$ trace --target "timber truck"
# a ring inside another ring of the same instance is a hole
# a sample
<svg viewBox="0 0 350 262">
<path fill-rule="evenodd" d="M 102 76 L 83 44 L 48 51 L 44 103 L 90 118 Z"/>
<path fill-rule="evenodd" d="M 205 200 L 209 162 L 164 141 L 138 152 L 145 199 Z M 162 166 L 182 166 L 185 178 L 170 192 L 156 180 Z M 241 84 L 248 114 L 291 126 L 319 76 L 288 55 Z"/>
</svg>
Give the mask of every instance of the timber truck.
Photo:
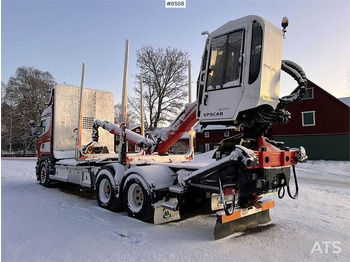
<svg viewBox="0 0 350 262">
<path fill-rule="evenodd" d="M 103 208 L 115 211 L 124 209 L 130 217 L 160 224 L 180 219 L 183 209 L 211 200 L 211 210 L 216 213 L 217 221 L 213 235 L 216 239 L 270 222 L 269 209 L 275 206 L 275 202 L 266 198 L 270 194 L 276 194 L 282 199 L 286 191 L 293 200 L 299 195 L 295 166 L 299 162 L 304 162 L 307 158 L 304 148 L 291 149 L 282 143 L 267 139 L 264 134 L 275 124 L 287 124 L 291 116 L 285 107 L 302 99 L 307 85 L 307 79 L 302 68 L 292 61 L 282 60 L 282 45 L 288 22 L 287 18 L 283 19 L 281 29 L 259 16 L 251 15 L 227 23 L 211 33 L 207 32 L 201 34 L 207 35 L 197 85 L 197 101 L 185 105 L 185 108 L 170 126 L 142 136 L 125 128 L 125 124 L 114 124 L 113 95 L 109 92 L 84 88 L 83 81 L 81 87 L 58 85 L 53 88 L 48 106 L 42 114 L 40 124 L 30 123 L 31 133 L 37 137 L 37 151 L 36 176 L 41 185 L 48 187 L 55 181 L 73 183 L 95 191 L 98 205 Z M 189 132 L 196 123 L 202 127 L 213 125 L 234 126 L 238 134 L 223 140 L 213 155 L 216 161 L 209 163 L 193 163 L 193 151 L 180 155 L 169 154 L 168 150 L 184 133 Z M 297 80 L 297 87 L 291 95 L 280 97 L 280 78 L 282 70 Z M 126 141 L 141 148 L 141 153 L 127 153 L 125 149 Z M 120 136 L 121 142 L 118 154 L 114 148 L 115 136 Z M 290 182 L 294 179 L 295 189 L 290 190 Z"/>
</svg>

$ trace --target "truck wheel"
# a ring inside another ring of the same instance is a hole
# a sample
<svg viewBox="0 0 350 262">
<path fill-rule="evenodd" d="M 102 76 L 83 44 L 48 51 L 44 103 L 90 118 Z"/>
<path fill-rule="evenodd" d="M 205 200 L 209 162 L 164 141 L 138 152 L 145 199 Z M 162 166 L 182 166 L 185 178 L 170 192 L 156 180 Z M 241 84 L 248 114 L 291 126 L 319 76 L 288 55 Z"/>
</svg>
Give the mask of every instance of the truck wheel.
<svg viewBox="0 0 350 262">
<path fill-rule="evenodd" d="M 105 167 L 100 170 L 98 174 L 98 178 L 96 182 L 96 191 L 95 189 L 97 201 L 100 207 L 105 208 L 112 211 L 119 211 L 122 207 L 122 203 L 121 199 L 116 196 L 116 191 L 112 183 L 111 179 L 114 177 L 115 173 L 114 169 L 109 167 Z"/>
<path fill-rule="evenodd" d="M 41 185 L 45 187 L 49 187 L 50 186 L 49 171 L 49 164 L 48 160 L 44 160 L 40 165 L 39 172 L 39 180 Z"/>
<path fill-rule="evenodd" d="M 154 209 L 151 204 L 151 198 L 146 182 L 139 176 L 135 174 L 131 174 L 126 180 L 124 184 L 123 193 L 123 200 L 125 209 L 130 217 L 134 217 L 142 221 L 149 221 L 153 219 L 154 213 Z"/>
</svg>

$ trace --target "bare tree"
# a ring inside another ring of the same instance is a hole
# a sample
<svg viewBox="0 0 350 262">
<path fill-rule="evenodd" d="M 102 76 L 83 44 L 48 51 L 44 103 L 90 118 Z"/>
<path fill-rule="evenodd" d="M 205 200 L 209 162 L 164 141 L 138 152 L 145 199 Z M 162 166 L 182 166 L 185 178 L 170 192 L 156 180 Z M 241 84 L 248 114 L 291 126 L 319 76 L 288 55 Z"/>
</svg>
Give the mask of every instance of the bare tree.
<svg viewBox="0 0 350 262">
<path fill-rule="evenodd" d="M 145 109 L 147 116 L 146 127 L 151 130 L 156 128 L 160 125 L 172 121 L 182 108 L 187 95 L 187 76 L 186 72 L 188 65 L 188 53 L 171 47 L 156 49 L 150 46 L 145 46 L 136 52 L 137 58 L 137 65 L 141 72 L 143 78 Z M 130 105 L 136 113 L 140 107 L 140 87 L 137 83 L 134 89 L 138 96 L 129 100 Z M 140 74 L 135 77 L 140 80 Z"/>
<path fill-rule="evenodd" d="M 34 150 L 33 138 L 29 137 L 29 129 L 28 124 L 30 120 L 35 120 L 38 124 L 41 114 L 46 106 L 45 104 L 49 101 L 50 95 L 50 91 L 56 83 L 53 77 L 50 73 L 41 71 L 32 67 L 19 67 L 16 71 L 15 76 L 11 77 L 6 85 L 4 85 L 4 96 L 2 102 L 2 141 L 6 145 L 10 142 L 12 150 L 26 152 L 29 150 Z"/>
<path fill-rule="evenodd" d="M 6 84 L 3 82 L 1 82 L 1 101 L 4 101 L 6 93 Z"/>
<path fill-rule="evenodd" d="M 13 117 L 13 106 L 11 102 L 5 99 L 6 95 L 6 84 L 3 82 L 1 82 L 1 150 L 3 151 L 12 153 L 13 133 L 13 124 L 14 126 Z"/>
<path fill-rule="evenodd" d="M 139 122 L 137 118 L 137 113 L 134 112 L 128 108 L 127 113 L 126 126 L 130 128 L 132 126 L 139 124 L 140 120 Z M 114 118 L 114 122 L 119 124 L 123 122 L 122 108 L 122 104 L 120 103 L 116 103 L 118 104 L 114 105 L 114 111 L 115 113 Z"/>
<path fill-rule="evenodd" d="M 177 142 L 171 147 L 169 151 L 174 154 L 186 154 L 184 153 L 188 152 L 189 148 L 189 144 L 182 141 L 179 141 Z"/>
</svg>

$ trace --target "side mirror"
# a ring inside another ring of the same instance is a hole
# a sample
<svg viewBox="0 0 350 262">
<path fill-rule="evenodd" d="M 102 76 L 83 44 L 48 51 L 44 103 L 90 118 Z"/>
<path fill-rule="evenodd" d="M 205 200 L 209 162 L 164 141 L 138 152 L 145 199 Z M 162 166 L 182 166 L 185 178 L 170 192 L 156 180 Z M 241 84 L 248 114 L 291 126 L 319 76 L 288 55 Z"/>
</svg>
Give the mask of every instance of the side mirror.
<svg viewBox="0 0 350 262">
<path fill-rule="evenodd" d="M 29 123 L 29 125 L 30 127 L 35 126 L 35 121 L 34 120 L 30 120 Z"/>
</svg>

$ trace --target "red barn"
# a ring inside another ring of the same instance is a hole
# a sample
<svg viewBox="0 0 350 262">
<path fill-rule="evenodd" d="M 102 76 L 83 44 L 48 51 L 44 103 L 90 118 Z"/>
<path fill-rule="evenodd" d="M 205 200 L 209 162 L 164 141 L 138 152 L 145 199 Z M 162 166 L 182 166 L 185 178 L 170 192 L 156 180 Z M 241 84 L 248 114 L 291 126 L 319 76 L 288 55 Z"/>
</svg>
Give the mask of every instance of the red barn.
<svg viewBox="0 0 350 262">
<path fill-rule="evenodd" d="M 195 142 L 195 152 L 206 152 L 212 150 L 216 148 L 220 145 L 220 142 L 224 139 L 234 135 L 237 133 L 233 127 L 228 127 L 220 125 L 214 125 L 212 126 L 208 126 L 200 133 L 196 133 Z"/>
<path fill-rule="evenodd" d="M 127 142 L 127 152 L 133 153 L 134 152 L 140 152 L 140 148 L 132 144 Z M 141 134 L 141 127 L 139 126 L 133 126 L 135 127 L 131 127 L 130 130 L 136 133 Z M 120 141 L 120 137 L 119 136 L 115 136 L 115 150 L 117 153 Z"/>
<path fill-rule="evenodd" d="M 233 127 L 229 127 L 220 125 L 214 125 L 212 126 L 208 126 L 200 132 L 196 132 L 194 139 L 194 152 L 199 153 L 207 152 L 211 150 L 215 149 L 219 146 L 221 141 L 226 138 L 230 137 L 237 134 L 237 133 Z M 172 148 L 173 153 L 182 153 L 187 152 L 188 148 L 189 140 L 189 134 L 185 133 L 181 138 L 174 146 L 175 150 Z M 196 130 L 199 126 L 197 125 L 193 128 Z M 182 151 L 177 148 L 183 148 Z"/>
<path fill-rule="evenodd" d="M 295 147 L 304 146 L 310 159 L 341 160 L 350 160 L 349 153 L 350 142 L 349 141 L 350 134 L 349 130 L 350 126 L 350 115 L 349 106 L 333 96 L 308 79 L 308 86 L 306 95 L 303 100 L 295 104 L 290 105 L 286 108 L 292 115 L 291 121 L 286 125 L 277 125 L 273 127 L 272 132 L 273 138 L 277 141 L 283 141 L 288 147 Z"/>
</svg>

